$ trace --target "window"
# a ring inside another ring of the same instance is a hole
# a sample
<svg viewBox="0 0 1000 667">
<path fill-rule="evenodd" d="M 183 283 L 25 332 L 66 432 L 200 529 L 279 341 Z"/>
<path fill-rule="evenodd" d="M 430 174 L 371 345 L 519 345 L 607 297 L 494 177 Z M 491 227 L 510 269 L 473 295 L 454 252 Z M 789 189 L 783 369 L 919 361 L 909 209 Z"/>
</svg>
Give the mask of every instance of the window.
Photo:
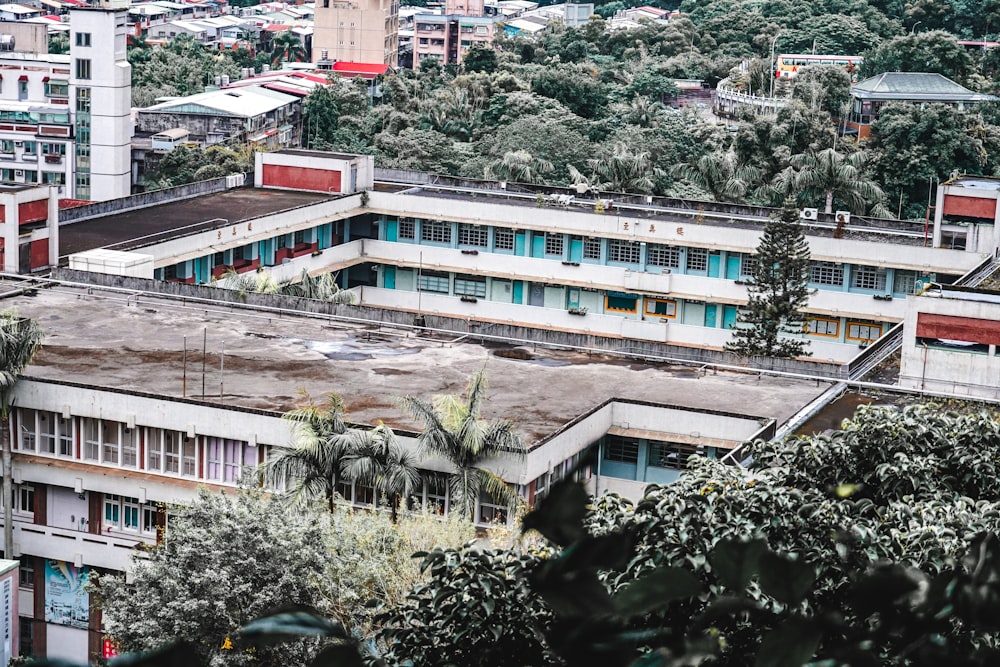
<svg viewBox="0 0 1000 667">
<path fill-rule="evenodd" d="M 89 114 L 91 110 L 91 88 L 78 88 L 76 96 L 76 111 Z M 88 70 L 89 68 L 89 61 L 85 61 L 88 63 Z"/>
<path fill-rule="evenodd" d="M 84 428 L 84 445 L 83 449 L 84 459 L 95 461 L 99 460 L 100 448 L 100 424 L 99 420 L 88 418 L 83 420 Z"/>
<path fill-rule="evenodd" d="M 138 463 L 137 429 L 125 427 L 122 433 L 121 465 L 126 467 L 136 468 Z"/>
<path fill-rule="evenodd" d="M 514 230 L 507 228 L 497 228 L 494 230 L 495 244 L 495 249 L 500 250 L 514 250 Z"/>
<path fill-rule="evenodd" d="M 37 152 L 37 143 L 33 141 L 25 141 L 24 144 L 23 151 L 25 155 L 35 155 Z"/>
<path fill-rule="evenodd" d="M 636 302 L 638 297 L 630 295 L 625 295 L 607 294 L 605 301 L 605 308 L 607 311 L 618 312 L 633 313 L 637 312 Z"/>
<path fill-rule="evenodd" d="M 103 525 L 104 529 L 113 528 L 138 533 L 155 534 L 157 522 L 157 506 L 152 502 L 140 503 L 139 498 L 119 496 L 114 494 L 104 494 L 104 518 Z"/>
<path fill-rule="evenodd" d="M 398 225 L 398 232 L 399 238 L 412 240 L 415 239 L 415 221 L 412 219 L 400 219 Z"/>
<path fill-rule="evenodd" d="M 704 456 L 705 451 L 703 446 L 690 444 L 658 442 L 650 442 L 649 447 L 649 466 L 681 470 L 686 469 L 689 457 L 696 455 Z"/>
<path fill-rule="evenodd" d="M 549 473 L 544 473 L 533 481 L 534 487 L 534 494 L 535 502 L 537 502 L 543 498 L 549 486 Z"/>
<path fill-rule="evenodd" d="M 69 96 L 69 85 L 67 81 L 61 80 L 51 80 L 45 83 L 45 96 L 52 97 L 65 98 Z"/>
<path fill-rule="evenodd" d="M 810 282 L 815 284 L 837 286 L 842 286 L 843 282 L 844 272 L 843 265 L 829 262 L 812 262 L 810 269 Z"/>
<path fill-rule="evenodd" d="M 159 429 L 150 429 L 148 434 L 146 450 L 147 450 L 147 469 L 158 472 L 162 470 L 163 458 L 163 445 L 161 437 L 161 433 Z"/>
<path fill-rule="evenodd" d="M 180 470 L 180 433 L 170 430 L 163 430 L 164 460 L 164 471 L 170 473 L 178 473 Z"/>
<path fill-rule="evenodd" d="M 554 234 L 546 233 L 544 237 L 544 253 L 547 255 L 563 256 L 564 252 L 564 236 L 561 234 Z"/>
<path fill-rule="evenodd" d="M 34 490 L 33 486 L 25 484 L 20 485 L 15 485 L 13 490 L 14 496 L 14 503 L 12 507 L 13 511 L 22 514 L 34 514 Z"/>
<path fill-rule="evenodd" d="M 421 226 L 421 240 L 426 241 L 440 243 L 451 243 L 452 227 L 451 223 L 442 221 L 431 221 L 425 220 Z"/>
<path fill-rule="evenodd" d="M 756 255 L 748 254 L 742 254 L 741 261 L 740 275 L 743 277 L 748 277 L 753 278 L 756 273 L 758 265 L 758 260 Z"/>
<path fill-rule="evenodd" d="M 916 272 L 898 269 L 894 271 L 894 284 L 893 293 L 912 294 L 916 292 L 916 286 L 918 278 Z"/>
<path fill-rule="evenodd" d="M 461 223 L 458 229 L 458 244 L 486 248 L 488 243 L 488 228 L 480 225 Z"/>
<path fill-rule="evenodd" d="M 76 59 L 75 63 L 76 79 L 88 80 L 91 79 L 91 59 Z"/>
<path fill-rule="evenodd" d="M 197 451 L 196 440 L 193 438 L 185 437 L 182 444 L 182 450 L 181 454 L 182 460 L 182 465 L 181 474 L 184 476 L 194 477 L 197 473 Z"/>
<path fill-rule="evenodd" d="M 645 302 L 645 313 L 648 315 L 671 318 L 676 317 L 677 312 L 676 307 L 676 301 L 646 297 Z"/>
<path fill-rule="evenodd" d="M 434 510 L 443 515 L 447 511 L 448 505 L 448 481 L 445 475 L 431 473 L 425 480 L 425 495 L 424 504 L 425 508 Z"/>
<path fill-rule="evenodd" d="M 65 173 L 59 172 L 46 172 L 42 171 L 42 184 L 59 185 L 65 185 Z"/>
<path fill-rule="evenodd" d="M 806 332 L 813 334 L 822 336 L 835 337 L 839 337 L 839 320 L 835 319 L 819 318 L 809 318 L 806 323 Z"/>
<path fill-rule="evenodd" d="M 478 523 L 487 524 L 495 524 L 506 525 L 509 509 L 507 504 L 500 502 L 489 494 L 483 492 L 480 498 Z"/>
<path fill-rule="evenodd" d="M 61 143 L 42 143 L 41 147 L 43 155 L 64 156 L 66 153 L 66 145 Z"/>
<path fill-rule="evenodd" d="M 877 291 L 884 290 L 886 285 L 886 274 L 884 270 L 875 267 L 863 266 L 855 266 L 853 273 L 853 277 L 852 284 L 853 288 Z"/>
<path fill-rule="evenodd" d="M 58 423 L 59 432 L 58 439 L 59 448 L 58 452 L 60 456 L 74 457 L 74 453 L 73 426 L 71 418 L 65 419 L 59 416 Z"/>
<path fill-rule="evenodd" d="M 20 436 L 18 445 L 20 450 L 34 452 L 37 447 L 37 437 L 36 414 L 35 410 L 25 409 L 20 410 Z"/>
<path fill-rule="evenodd" d="M 687 254 L 687 271 L 702 272 L 707 271 L 708 259 L 708 251 L 704 248 L 689 248 Z"/>
<path fill-rule="evenodd" d="M 42 454 L 56 454 L 56 415 L 50 412 L 39 411 L 38 416 L 38 452 Z"/>
<path fill-rule="evenodd" d="M 217 438 L 206 438 L 207 458 L 207 464 L 206 479 L 234 483 L 239 481 L 244 465 L 251 466 L 257 463 L 257 448 L 243 441 Z"/>
<path fill-rule="evenodd" d="M 864 342 L 876 340 L 881 336 L 881 325 L 877 324 L 861 322 L 856 322 L 848 321 L 847 338 L 850 340 L 855 340 Z"/>
<path fill-rule="evenodd" d="M 638 264 L 639 260 L 639 243 L 637 242 L 615 239 L 608 241 L 608 261 L 624 263 Z"/>
<path fill-rule="evenodd" d="M 658 266 L 672 268 L 680 268 L 680 249 L 677 247 L 658 244 L 650 244 L 647 249 L 647 264 L 654 266 Z"/>
<path fill-rule="evenodd" d="M 23 588 L 34 588 L 34 556 L 22 555 L 20 558 L 19 573 L 19 586 Z M 22 618 L 22 623 L 24 622 Z"/>
<path fill-rule="evenodd" d="M 75 45 L 79 47 L 91 47 L 91 33 L 81 32 L 77 32 L 75 35 Z"/>
<path fill-rule="evenodd" d="M 484 298 L 486 297 L 486 284 L 485 279 L 468 276 L 456 277 L 454 283 L 454 293 L 457 295 L 463 295 Z"/>
<path fill-rule="evenodd" d="M 630 441 L 615 437 L 609 437 L 606 441 L 604 447 L 604 460 L 634 464 L 638 462 L 638 453 L 639 445 L 637 441 Z"/>
<path fill-rule="evenodd" d="M 120 442 L 119 424 L 104 420 L 102 423 L 102 444 L 103 456 L 102 461 L 106 463 L 119 464 L 119 440 Z"/>
<path fill-rule="evenodd" d="M 583 253 L 583 257 L 586 259 L 601 259 L 601 240 L 596 238 L 587 238 L 584 240 Z"/>
<path fill-rule="evenodd" d="M 450 290 L 449 281 L 449 276 L 447 273 L 433 272 L 422 272 L 418 279 L 418 290 L 448 294 Z"/>
<path fill-rule="evenodd" d="M 14 153 L 14 141 L 5 139 L 0 141 L 0 153 Z"/>
</svg>

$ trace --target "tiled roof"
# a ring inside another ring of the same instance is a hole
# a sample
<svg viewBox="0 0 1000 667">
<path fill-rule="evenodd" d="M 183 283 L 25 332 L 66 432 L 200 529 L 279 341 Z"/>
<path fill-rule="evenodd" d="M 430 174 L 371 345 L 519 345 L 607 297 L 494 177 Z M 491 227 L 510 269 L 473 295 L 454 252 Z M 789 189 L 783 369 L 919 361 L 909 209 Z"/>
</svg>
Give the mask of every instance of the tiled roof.
<svg viewBox="0 0 1000 667">
<path fill-rule="evenodd" d="M 864 80 L 853 86 L 851 92 L 853 96 L 861 99 L 888 100 L 944 101 L 981 101 L 996 100 L 996 97 L 971 91 L 938 73 L 898 72 L 887 72 Z"/>
</svg>

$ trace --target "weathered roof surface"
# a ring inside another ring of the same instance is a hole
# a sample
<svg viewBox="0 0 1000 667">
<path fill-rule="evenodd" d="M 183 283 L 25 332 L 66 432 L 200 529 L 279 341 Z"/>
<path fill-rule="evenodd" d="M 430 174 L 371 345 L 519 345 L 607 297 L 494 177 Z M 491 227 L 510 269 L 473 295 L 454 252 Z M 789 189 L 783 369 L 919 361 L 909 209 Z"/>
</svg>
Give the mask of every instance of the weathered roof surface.
<svg viewBox="0 0 1000 667">
<path fill-rule="evenodd" d="M 190 233 L 214 226 L 225 216 L 225 223 L 233 223 L 329 199 L 329 195 L 310 192 L 239 188 L 128 211 L 65 225 L 60 228 L 60 253 L 64 256 L 86 250 L 120 244 L 131 240 L 157 235 L 170 235 L 171 230 L 187 229 L 177 234 Z"/>
<path fill-rule="evenodd" d="M 140 110 L 140 113 L 150 112 L 195 113 L 215 112 L 233 116 L 249 118 L 275 110 L 296 101 L 296 97 L 263 89 L 258 86 L 247 86 L 242 88 L 211 91 L 174 99 Z"/>
<path fill-rule="evenodd" d="M 21 295 L 21 283 L 0 280 L 1 305 L 38 321 L 46 335 L 43 346 L 26 372 L 26 376 L 187 398 L 257 409 L 285 411 L 298 404 L 301 389 L 318 399 L 330 391 L 343 396 L 352 422 L 374 424 L 380 419 L 394 428 L 413 430 L 420 426 L 400 409 L 395 397 L 414 395 L 428 400 L 435 394 L 463 392 L 472 373 L 486 367 L 490 384 L 484 417 L 509 417 L 530 444 L 550 436 L 572 420 L 612 398 L 699 409 L 725 411 L 786 420 L 830 386 L 829 382 L 696 369 L 664 363 L 645 363 L 578 351 L 526 350 L 528 358 L 509 358 L 509 346 L 483 346 L 462 337 L 425 337 L 391 327 L 334 320 L 315 315 L 253 311 L 233 304 L 206 307 L 155 296 L 128 295 L 101 289 L 57 285 Z"/>
<path fill-rule="evenodd" d="M 852 96 L 862 99 L 883 100 L 906 100 L 951 102 L 962 101 L 976 102 L 998 100 L 994 96 L 973 92 L 938 73 L 906 72 L 887 72 L 868 78 L 851 87 Z"/>
</svg>

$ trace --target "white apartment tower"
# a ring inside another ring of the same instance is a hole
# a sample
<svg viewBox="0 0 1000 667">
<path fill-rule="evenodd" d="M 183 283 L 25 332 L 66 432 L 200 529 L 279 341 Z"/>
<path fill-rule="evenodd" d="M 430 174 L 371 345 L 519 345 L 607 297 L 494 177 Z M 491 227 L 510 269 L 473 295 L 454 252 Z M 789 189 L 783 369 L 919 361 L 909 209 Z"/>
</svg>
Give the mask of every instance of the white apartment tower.
<svg viewBox="0 0 1000 667">
<path fill-rule="evenodd" d="M 128 196 L 130 191 L 131 147 L 131 67 L 127 60 L 127 2 L 112 0 L 87 8 L 70 10 L 70 102 L 74 120 L 75 154 L 75 172 L 71 195 L 77 199 L 100 201 Z"/>
</svg>

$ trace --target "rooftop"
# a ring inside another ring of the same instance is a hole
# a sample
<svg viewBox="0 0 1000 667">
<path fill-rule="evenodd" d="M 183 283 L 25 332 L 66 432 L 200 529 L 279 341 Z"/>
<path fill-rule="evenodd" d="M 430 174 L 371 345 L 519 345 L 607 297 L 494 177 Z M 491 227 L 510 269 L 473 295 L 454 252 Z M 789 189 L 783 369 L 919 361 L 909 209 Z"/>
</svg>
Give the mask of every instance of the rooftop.
<svg viewBox="0 0 1000 667">
<path fill-rule="evenodd" d="M 297 100 L 296 97 L 252 85 L 233 89 L 217 90 L 181 97 L 138 110 L 142 113 L 164 112 L 168 113 L 223 114 L 246 118 L 261 115 L 288 105 Z"/>
<path fill-rule="evenodd" d="M 958 101 L 968 101 L 973 102 L 998 100 L 994 96 L 973 92 L 938 73 L 902 72 L 886 72 L 864 80 L 851 87 L 852 96 L 862 99 L 883 100 L 911 100 L 953 102 Z"/>
<path fill-rule="evenodd" d="M 440 393 L 462 393 L 472 373 L 485 367 L 491 383 L 484 416 L 512 418 L 529 443 L 539 442 L 575 418 L 612 398 L 744 414 L 785 420 L 831 386 L 826 382 L 723 372 L 704 372 L 687 366 L 640 362 L 573 351 L 521 350 L 521 358 L 509 358 L 510 347 L 488 347 L 456 337 L 416 337 L 412 332 L 371 324 L 348 323 L 321 316 L 274 314 L 221 303 L 203 304 L 54 283 L 32 295 L 19 294 L 23 282 L 0 281 L 3 308 L 15 307 L 19 314 L 37 320 L 46 334 L 43 346 L 25 374 L 32 377 L 182 398 L 186 355 L 187 399 L 284 412 L 296 405 L 303 389 L 318 400 L 331 391 L 343 396 L 352 422 L 370 424 L 382 420 L 395 428 L 414 431 L 418 425 L 400 411 L 393 398 L 408 394 L 428 399 Z M 207 358 L 203 369 L 202 345 L 207 332 Z"/>
<path fill-rule="evenodd" d="M 182 200 L 64 225 L 60 229 L 60 253 L 64 256 L 90 249 L 118 245 L 129 247 L 141 245 L 141 239 L 161 235 L 166 238 L 173 232 L 179 236 L 214 227 L 222 223 L 235 223 L 326 200 L 331 196 L 322 193 L 279 190 L 258 190 L 247 188 L 239 188 L 204 196 Z M 138 241 L 132 245 L 128 241 Z"/>
</svg>

